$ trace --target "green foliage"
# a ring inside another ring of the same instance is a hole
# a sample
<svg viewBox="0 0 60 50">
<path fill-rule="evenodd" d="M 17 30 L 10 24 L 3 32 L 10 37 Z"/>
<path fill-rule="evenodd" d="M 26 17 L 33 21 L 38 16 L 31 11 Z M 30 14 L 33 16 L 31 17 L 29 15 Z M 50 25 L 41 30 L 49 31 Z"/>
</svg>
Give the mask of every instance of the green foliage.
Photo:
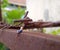
<svg viewBox="0 0 60 50">
<path fill-rule="evenodd" d="M 20 19 L 23 14 L 24 14 L 24 10 L 20 10 L 16 9 L 17 10 L 8 11 L 7 14 L 7 18 L 12 19 Z"/>
<path fill-rule="evenodd" d="M 60 33 L 60 29 L 55 30 L 51 31 L 51 34 L 55 35 L 59 35 Z"/>
<path fill-rule="evenodd" d="M 1 7 L 2 5 L 2 9 L 3 8 L 7 7 L 9 5 L 8 0 L 3 0 L 2 3 Z"/>
<path fill-rule="evenodd" d="M 50 32 L 52 33 L 50 34 L 57 35 L 57 33 L 55 30 Z"/>
<path fill-rule="evenodd" d="M 60 29 L 58 29 L 57 32 L 60 33 Z"/>
<path fill-rule="evenodd" d="M 48 29 L 49 30 L 44 29 L 43 32 L 49 34 L 56 35 L 60 35 L 60 29 L 56 29 L 48 31 L 50 30 Z"/>
<path fill-rule="evenodd" d="M 19 7 L 17 9 L 11 10 L 4 10 L 4 7 L 5 9 L 8 5 L 9 6 L 8 0 L 3 0 L 1 7 L 2 5 L 2 14 L 3 22 L 7 23 L 8 24 L 12 25 L 14 20 L 16 20 L 21 19 L 21 18 L 25 13 L 25 9 L 23 9 Z"/>
<path fill-rule="evenodd" d="M 7 50 L 8 49 L 4 44 L 0 42 L 0 50 Z"/>
<path fill-rule="evenodd" d="M 46 32 L 45 28 L 44 30 L 43 28 L 43 32 Z"/>
<path fill-rule="evenodd" d="M 18 20 L 22 18 L 22 17 L 25 13 L 25 10 L 21 8 L 18 8 L 13 10 L 7 11 L 6 9 L 5 13 L 3 10 L 3 21 L 9 24 L 13 24 L 14 19 L 15 20 Z"/>
</svg>

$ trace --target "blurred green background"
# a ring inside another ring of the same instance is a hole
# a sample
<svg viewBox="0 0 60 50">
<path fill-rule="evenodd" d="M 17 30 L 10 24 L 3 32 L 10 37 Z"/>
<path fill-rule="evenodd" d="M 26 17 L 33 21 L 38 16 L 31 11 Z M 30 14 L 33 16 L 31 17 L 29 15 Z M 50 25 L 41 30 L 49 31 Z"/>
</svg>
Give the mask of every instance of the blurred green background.
<svg viewBox="0 0 60 50">
<path fill-rule="evenodd" d="M 19 7 L 13 6 L 15 8 L 13 8 L 9 5 L 8 0 L 3 0 L 1 7 L 2 7 L 2 16 L 3 20 L 1 20 L 5 23 L 12 25 L 14 25 L 14 21 L 13 23 L 14 20 L 19 20 L 20 19 L 24 16 L 26 8 L 20 8 L 22 7 L 18 6 Z M 50 31 L 49 33 L 47 29 L 47 32 L 45 28 L 44 31 L 45 32 L 55 35 L 59 35 L 60 33 L 60 28 L 58 29 L 54 30 L 56 29 Z"/>
<path fill-rule="evenodd" d="M 0 42 L 0 50 L 11 50 L 9 48 L 4 45 L 4 44 Z"/>
<path fill-rule="evenodd" d="M 18 20 L 22 18 L 24 16 L 25 12 L 25 8 L 21 8 L 20 6 L 16 7 L 16 6 L 11 7 L 8 2 L 8 0 L 3 0 L 2 3 L 1 8 L 2 6 L 2 16 L 3 20 L 2 21 L 8 24 L 12 25 L 14 20 L 17 20 L 18 18 Z"/>
</svg>

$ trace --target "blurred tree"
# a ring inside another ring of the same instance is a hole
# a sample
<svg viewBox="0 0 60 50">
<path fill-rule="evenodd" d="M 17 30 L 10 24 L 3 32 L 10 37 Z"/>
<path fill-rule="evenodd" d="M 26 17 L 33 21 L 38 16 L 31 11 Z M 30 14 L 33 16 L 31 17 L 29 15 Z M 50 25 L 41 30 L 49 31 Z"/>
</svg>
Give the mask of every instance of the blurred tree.
<svg viewBox="0 0 60 50">
<path fill-rule="evenodd" d="M 0 1 L 0 21 L 2 21 L 1 9 L 1 0 Z"/>
<path fill-rule="evenodd" d="M 11 49 L 7 47 L 2 43 L 0 42 L 0 50 L 9 50 Z"/>
<path fill-rule="evenodd" d="M 22 7 L 18 7 L 15 9 L 7 10 L 3 9 L 7 7 L 8 6 L 9 6 L 8 0 L 2 0 L 2 6 L 1 4 L 2 10 L 2 15 L 3 13 L 2 17 L 2 21 L 5 23 L 10 24 L 12 25 L 14 20 L 18 19 L 22 19 L 21 18 L 25 13 L 25 9 L 20 8 Z"/>
<path fill-rule="evenodd" d="M 25 12 L 26 11 L 21 8 L 17 8 L 17 9 L 9 11 L 6 12 L 5 20 L 7 23 L 8 24 L 13 24 L 14 19 L 15 20 L 18 20 L 22 18 L 25 13 Z"/>
<path fill-rule="evenodd" d="M 0 0 L 0 21 L 2 21 L 2 8 L 4 8 L 9 5 L 8 2 L 8 0 Z"/>
<path fill-rule="evenodd" d="M 2 4 L 1 7 L 4 8 L 8 6 L 9 5 L 8 0 L 2 0 Z"/>
</svg>

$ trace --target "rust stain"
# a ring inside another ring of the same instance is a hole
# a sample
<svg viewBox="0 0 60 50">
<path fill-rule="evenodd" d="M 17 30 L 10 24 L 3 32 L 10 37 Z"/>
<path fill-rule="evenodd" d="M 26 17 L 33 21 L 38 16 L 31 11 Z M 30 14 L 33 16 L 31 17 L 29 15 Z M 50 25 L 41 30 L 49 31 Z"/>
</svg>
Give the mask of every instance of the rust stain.
<svg viewBox="0 0 60 50">
<path fill-rule="evenodd" d="M 23 32 L 23 33 L 18 36 L 20 37 L 16 37 L 17 33 L 16 31 L 18 30 L 6 29 L 4 31 L 0 30 L 0 42 L 4 43 L 4 44 L 12 50 L 60 50 L 60 37 L 51 35 L 49 35 L 37 32 L 38 33 L 30 32 Z"/>
</svg>

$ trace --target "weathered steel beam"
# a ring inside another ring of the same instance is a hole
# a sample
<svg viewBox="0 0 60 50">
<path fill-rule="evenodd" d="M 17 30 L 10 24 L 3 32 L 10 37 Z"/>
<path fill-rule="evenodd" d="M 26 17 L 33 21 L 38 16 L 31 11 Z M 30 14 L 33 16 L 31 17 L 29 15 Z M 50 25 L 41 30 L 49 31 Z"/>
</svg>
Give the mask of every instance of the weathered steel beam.
<svg viewBox="0 0 60 50">
<path fill-rule="evenodd" d="M 26 23 L 27 22 L 32 21 L 32 19 L 23 19 L 19 20 L 15 20 L 14 22 L 22 22 Z"/>
<path fill-rule="evenodd" d="M 56 36 L 45 34 L 38 32 L 26 32 L 28 31 L 24 32 L 23 30 L 22 34 L 19 35 L 19 37 L 15 37 L 17 36 L 17 30 L 11 29 L 5 29 L 3 30 L 4 31 L 0 30 L 0 42 L 4 43 L 6 46 L 12 50 L 60 50 L 60 36 Z"/>
<path fill-rule="evenodd" d="M 37 28 L 41 28 L 54 27 L 60 27 L 60 22 L 27 22 L 26 20 L 25 24 L 24 29 L 30 29 Z M 10 29 L 19 29 L 21 27 L 17 26 L 9 26 Z M 3 27 L 7 25 L 0 24 L 0 27 Z M 23 22 L 23 21 L 22 20 L 22 22 Z"/>
<path fill-rule="evenodd" d="M 37 28 L 41 28 L 54 27 L 60 27 L 60 22 L 25 22 L 24 30 L 25 29 L 30 29 Z M 15 29 L 19 29 L 19 27 L 13 26 L 9 27 Z M 22 20 L 22 22 L 23 22 L 23 21 Z"/>
<path fill-rule="evenodd" d="M 60 22 L 31 22 L 33 23 L 27 22 L 29 23 L 25 23 L 25 28 L 41 28 L 52 27 L 60 27 Z"/>
<path fill-rule="evenodd" d="M 29 12 L 27 11 L 25 14 L 24 18 L 26 18 Z"/>
</svg>

